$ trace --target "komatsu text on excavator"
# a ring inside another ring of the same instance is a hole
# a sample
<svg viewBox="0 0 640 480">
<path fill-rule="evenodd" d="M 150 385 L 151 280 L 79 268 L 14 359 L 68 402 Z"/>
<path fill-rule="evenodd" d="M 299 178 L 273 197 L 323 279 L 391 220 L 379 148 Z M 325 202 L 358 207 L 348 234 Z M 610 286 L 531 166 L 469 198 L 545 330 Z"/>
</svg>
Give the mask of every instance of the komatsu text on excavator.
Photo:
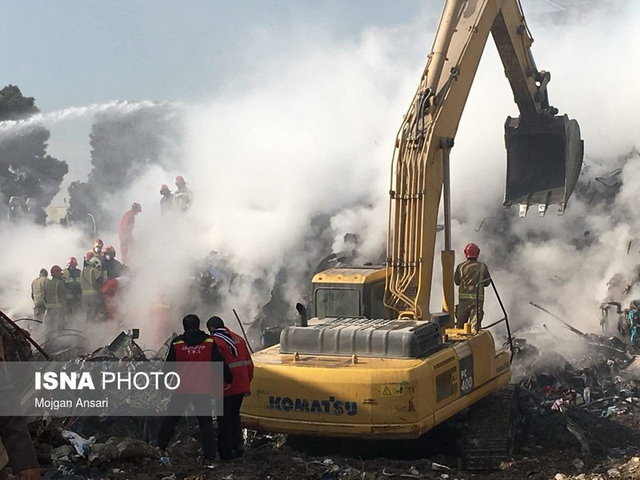
<svg viewBox="0 0 640 480">
<path fill-rule="evenodd" d="M 400 127 L 393 156 L 386 265 L 382 268 L 366 267 L 332 268 L 313 277 L 315 312 L 308 324 L 288 327 L 281 332 L 280 344 L 256 353 L 252 394 L 243 405 L 242 418 L 247 427 L 275 432 L 332 437 L 397 439 L 415 438 L 491 394 L 499 401 L 499 389 L 510 381 L 510 356 L 507 350 L 496 349 L 493 336 L 487 329 L 473 332 L 468 324 L 456 326 L 453 311 L 455 302 L 453 277 L 454 253 L 451 249 L 449 193 L 449 158 L 458 126 L 489 32 L 493 36 L 520 114 L 517 118 L 506 117 L 505 129 L 507 167 L 505 205 L 518 205 L 521 217 L 534 205 L 542 216 L 552 204 L 563 213 L 581 170 L 583 147 L 578 124 L 549 104 L 547 88 L 551 74 L 537 69 L 530 48 L 533 41 L 518 0 L 448 0 L 445 5 L 432 50 L 418 88 Z M 444 249 L 441 253 L 443 294 L 443 313 L 429 311 L 437 222 L 442 197 L 444 214 Z M 475 438 L 476 460 L 499 461 L 508 444 L 489 439 L 484 446 L 482 436 Z M 499 422 L 508 418 L 507 411 L 487 429 L 504 437 Z"/>
</svg>

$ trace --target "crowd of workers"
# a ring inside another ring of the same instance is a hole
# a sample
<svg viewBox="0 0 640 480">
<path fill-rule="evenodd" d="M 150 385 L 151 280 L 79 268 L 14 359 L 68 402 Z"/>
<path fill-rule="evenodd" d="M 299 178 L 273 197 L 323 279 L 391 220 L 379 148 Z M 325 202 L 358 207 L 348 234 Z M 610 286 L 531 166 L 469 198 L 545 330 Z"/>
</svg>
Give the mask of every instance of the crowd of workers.
<svg viewBox="0 0 640 480">
<path fill-rule="evenodd" d="M 116 259 L 116 249 L 112 246 L 104 247 L 103 241 L 98 238 L 94 241 L 92 249 L 86 253 L 80 267 L 76 257 L 69 257 L 65 269 L 58 265 L 53 265 L 48 272 L 45 268 L 41 269 L 39 275 L 31 284 L 31 295 L 34 305 L 34 318 L 44 322 L 47 337 L 51 332 L 64 327 L 65 319 L 72 315 L 84 315 L 88 321 L 98 321 L 114 318 L 117 312 L 117 305 L 114 298 L 121 286 L 134 243 L 135 216 L 142 212 L 142 206 L 135 201 L 122 216 L 119 223 L 118 230 L 122 263 Z M 176 192 L 172 192 L 167 185 L 163 184 L 160 189 L 161 199 L 160 204 L 162 215 L 171 210 L 185 211 L 191 206 L 192 195 L 183 176 L 175 177 Z"/>
<path fill-rule="evenodd" d="M 46 336 L 59 329 L 64 328 L 66 319 L 72 315 L 76 316 L 84 314 L 88 321 L 97 321 L 113 318 L 116 312 L 116 306 L 112 300 L 119 287 L 122 278 L 128 268 L 116 259 L 116 249 L 112 246 L 104 247 L 103 241 L 99 238 L 94 241 L 92 249 L 84 255 L 81 269 L 75 256 L 69 257 L 66 268 L 62 269 L 59 265 L 53 265 L 48 273 L 43 267 L 40 271 L 39 276 L 31 282 L 31 295 L 34 305 L 34 318 L 44 323 Z"/>
</svg>

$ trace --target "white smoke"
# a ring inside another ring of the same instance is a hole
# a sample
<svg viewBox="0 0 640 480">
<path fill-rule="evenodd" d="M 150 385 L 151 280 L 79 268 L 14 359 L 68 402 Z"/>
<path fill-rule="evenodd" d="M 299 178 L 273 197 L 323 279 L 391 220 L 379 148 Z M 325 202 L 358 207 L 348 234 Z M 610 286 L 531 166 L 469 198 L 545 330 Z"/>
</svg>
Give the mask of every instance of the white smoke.
<svg viewBox="0 0 640 480">
<path fill-rule="evenodd" d="M 136 245 L 124 311 L 127 326 L 139 326 L 151 346 L 172 329 L 179 330 L 180 305 L 194 268 L 214 249 L 238 280 L 221 310 L 199 314 L 218 314 L 233 322 L 231 308 L 236 308 L 245 322 L 254 319 L 269 298 L 282 266 L 289 267 L 283 293 L 291 307 L 307 293 L 310 279 L 302 276 L 330 251 L 321 251 L 324 239 L 336 252 L 344 247 L 344 234 L 358 233 L 360 261 L 376 261 L 385 248 L 391 152 L 398 126 L 412 96 L 432 40 L 436 18 L 423 15 L 410 24 L 386 28 L 365 29 L 357 40 L 328 40 L 321 45 L 310 43 L 297 27 L 285 61 L 274 51 L 272 63 L 265 58 L 263 49 L 250 45 L 238 55 L 256 55 L 255 67 L 248 75 L 256 81 L 197 106 L 187 107 L 187 134 L 181 170 L 164 171 L 156 166 L 140 174 L 130 189 L 107 201 L 109 208 L 121 215 L 135 200 L 144 206 L 135 226 Z M 597 306 L 604 295 L 606 279 L 619 270 L 628 276 L 639 261 L 636 240 L 640 224 L 635 213 L 637 156 L 623 165 L 624 186 L 611 212 L 573 198 L 564 217 L 556 218 L 551 210 L 543 220 L 531 213 L 527 219 L 511 221 L 502 238 L 493 231 L 505 222 L 501 206 L 506 166 L 502 131 L 505 116 L 518 114 L 493 43 L 490 38 L 459 129 L 452 155 L 454 246 L 458 253 L 469 240 L 479 243 L 515 324 L 546 322 L 548 318 L 528 305 L 529 300 L 543 304 L 585 330 L 597 329 Z M 606 172 L 620 165 L 620 159 L 638 145 L 638 124 L 634 110 L 639 94 L 632 84 L 638 68 L 630 59 L 640 53 L 635 31 L 636 13 L 615 17 L 616 36 L 608 34 L 613 22 L 597 11 L 580 17 L 580 22 L 549 22 L 547 17 L 529 18 L 538 66 L 553 72 L 549 90 L 551 103 L 580 122 L 586 147 L 585 163 L 595 172 Z M 12 252 L 11 276 L 20 268 L 35 277 L 44 260 L 57 258 L 69 243 L 83 252 L 72 233 L 28 229 Z M 176 174 L 184 175 L 194 194 L 194 205 L 184 216 L 160 217 L 158 187 L 162 182 L 171 185 Z M 162 291 L 170 292 L 174 325 L 159 325 L 150 308 Z M 39 243 L 37 232 L 61 245 L 27 267 L 22 260 Z M 17 289 L 2 291 L 1 303 L 28 307 L 27 280 L 21 278 Z M 487 322 L 501 317 L 496 302 L 487 295 Z M 315 236 L 312 220 L 325 216 L 329 226 Z M 115 224 L 104 240 L 119 249 Z M 431 304 L 436 311 L 440 297 L 436 280 Z M 15 280 L 0 271 L 1 284 Z M 584 231 L 589 231 L 590 246 L 586 246 Z M 634 245 L 627 255 L 629 240 Z"/>
</svg>

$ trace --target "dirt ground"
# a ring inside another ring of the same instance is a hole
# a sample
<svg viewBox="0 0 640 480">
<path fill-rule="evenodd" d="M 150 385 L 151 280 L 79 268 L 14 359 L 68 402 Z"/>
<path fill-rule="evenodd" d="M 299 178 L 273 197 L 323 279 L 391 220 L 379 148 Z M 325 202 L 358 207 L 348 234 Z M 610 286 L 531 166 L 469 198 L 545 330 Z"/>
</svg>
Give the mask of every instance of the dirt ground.
<svg viewBox="0 0 640 480">
<path fill-rule="evenodd" d="M 142 454 L 134 453 L 130 459 L 88 461 L 74 454 L 67 460 L 50 462 L 52 444 L 39 444 L 40 460 L 49 464 L 44 475 L 45 480 L 60 479 L 80 480 L 84 479 L 189 480 L 219 479 L 228 480 L 332 480 L 455 479 L 501 480 L 514 479 L 640 479 L 640 436 L 637 429 L 637 419 L 633 416 L 606 419 L 575 408 L 563 413 L 552 411 L 521 417 L 513 459 L 494 472 L 469 472 L 459 469 L 457 457 L 432 446 L 450 433 L 440 431 L 417 450 L 406 445 L 378 444 L 364 447 L 346 442 L 319 442 L 289 439 L 282 435 L 249 436 L 248 449 L 241 459 L 204 465 L 199 457 L 198 431 L 196 425 L 183 425 L 180 436 L 168 450 L 169 460 L 160 458 L 160 452 L 150 450 Z M 115 427 L 121 422 L 110 422 L 99 429 L 98 442 L 104 442 L 111 433 L 131 432 L 141 425 Z M 568 421 L 585 433 L 587 445 L 583 445 L 567 429 Z M 78 430 L 97 427 L 91 424 Z"/>
<path fill-rule="evenodd" d="M 559 355 L 542 354 L 530 347 L 520 349 L 521 365 L 513 370 L 520 380 L 517 398 L 519 412 L 512 459 L 491 472 L 465 472 L 459 459 L 459 440 L 464 418 L 446 422 L 417 441 L 391 442 L 342 441 L 287 437 L 283 435 L 247 433 L 245 456 L 233 461 L 204 464 L 201 459 L 199 433 L 194 418 L 182 421 L 173 444 L 163 453 L 147 443 L 154 438 L 159 418 L 84 417 L 59 424 L 51 424 L 34 434 L 44 480 L 132 479 L 137 480 L 199 480 L 210 479 L 233 480 L 398 480 L 404 479 L 479 480 L 569 480 L 640 479 L 640 375 L 628 367 L 637 363 L 613 338 L 593 337 L 588 354 L 568 359 Z M 71 430 L 86 438 L 95 437 L 95 443 L 85 455 L 78 454 L 60 435 L 62 428 Z M 592 399 L 585 396 L 590 388 Z"/>
</svg>

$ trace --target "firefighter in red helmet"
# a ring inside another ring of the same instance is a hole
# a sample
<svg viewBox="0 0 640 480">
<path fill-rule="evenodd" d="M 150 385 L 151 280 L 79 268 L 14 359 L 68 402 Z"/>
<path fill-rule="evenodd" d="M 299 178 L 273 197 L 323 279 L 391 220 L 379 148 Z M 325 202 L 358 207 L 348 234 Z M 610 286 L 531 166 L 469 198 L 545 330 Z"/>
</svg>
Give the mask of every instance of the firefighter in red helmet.
<svg viewBox="0 0 640 480">
<path fill-rule="evenodd" d="M 44 291 L 44 299 L 46 310 L 44 321 L 47 339 L 54 332 L 64 327 L 65 320 L 65 316 L 67 312 L 67 292 L 63 276 L 62 267 L 55 265 L 50 268 L 51 279 L 47 280 Z"/>
<path fill-rule="evenodd" d="M 186 183 L 183 177 L 179 175 L 176 177 L 175 182 L 177 189 L 174 195 L 174 203 L 178 210 L 185 211 L 189 208 L 192 200 L 191 195 L 191 191 L 187 188 Z"/>
<path fill-rule="evenodd" d="M 116 258 L 116 252 L 114 246 L 107 246 L 104 251 L 104 258 L 102 262 L 105 279 L 110 279 L 117 278 L 123 275 L 123 266 Z"/>
<path fill-rule="evenodd" d="M 140 203 L 134 202 L 129 210 L 126 211 L 121 218 L 119 226 L 119 233 L 121 257 L 123 264 L 128 264 L 128 259 L 129 251 L 133 243 L 133 231 L 135 224 L 135 216 L 142 211 Z"/>
<path fill-rule="evenodd" d="M 67 308 L 69 313 L 76 313 L 80 307 L 82 298 L 81 279 L 81 270 L 77 268 L 78 264 L 76 257 L 69 257 L 67 264 L 67 268 L 63 270 L 63 277 L 67 292 Z"/>
<path fill-rule="evenodd" d="M 458 288 L 458 302 L 455 313 L 458 324 L 463 324 L 469 322 L 474 333 L 480 329 L 483 315 L 484 288 L 490 285 L 491 281 L 490 273 L 486 264 L 478 260 L 480 249 L 475 243 L 468 243 L 464 250 L 466 261 L 457 266 L 454 275 L 454 281 Z"/>
</svg>

